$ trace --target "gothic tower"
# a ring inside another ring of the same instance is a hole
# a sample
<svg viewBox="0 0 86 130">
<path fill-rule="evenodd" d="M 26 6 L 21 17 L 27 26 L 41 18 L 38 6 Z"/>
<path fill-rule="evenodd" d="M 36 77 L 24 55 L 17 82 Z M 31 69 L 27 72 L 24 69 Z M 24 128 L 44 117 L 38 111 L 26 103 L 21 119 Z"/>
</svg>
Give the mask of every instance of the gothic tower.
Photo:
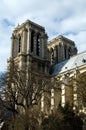
<svg viewBox="0 0 86 130">
<path fill-rule="evenodd" d="M 48 47 L 49 51 L 49 55 L 50 59 L 49 59 L 51 63 L 52 64 L 56 64 L 68 59 L 72 56 L 77 54 L 77 47 L 76 49 L 74 41 L 71 40 L 61 35 L 55 38 L 50 41 L 49 42 Z"/>
<path fill-rule="evenodd" d="M 29 20 L 27 20 L 27 21 L 20 25 L 19 25 L 14 29 L 11 40 L 12 40 L 11 43 L 12 44 L 11 49 L 11 58 L 15 60 L 15 62 L 20 66 L 18 67 L 22 68 L 26 65 L 29 66 L 33 66 L 34 68 L 35 69 L 39 71 L 40 72 L 44 73 L 48 73 L 49 65 L 47 46 L 47 41 L 48 37 L 46 33 L 45 32 L 45 28 Z"/>
</svg>

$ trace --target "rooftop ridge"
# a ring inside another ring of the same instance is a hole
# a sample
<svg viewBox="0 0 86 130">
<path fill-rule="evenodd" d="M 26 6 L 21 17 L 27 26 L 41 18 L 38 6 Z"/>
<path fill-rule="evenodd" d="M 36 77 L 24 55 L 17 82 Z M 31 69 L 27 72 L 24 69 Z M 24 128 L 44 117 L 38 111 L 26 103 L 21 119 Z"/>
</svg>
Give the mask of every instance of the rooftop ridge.
<svg viewBox="0 0 86 130">
<path fill-rule="evenodd" d="M 74 41 L 68 38 L 63 36 L 64 35 L 60 35 L 50 40 L 49 43 L 51 43 L 57 39 L 58 39 L 62 38 L 72 42 L 74 43 Z"/>
<path fill-rule="evenodd" d="M 26 21 L 19 25 L 19 23 L 17 27 L 16 26 L 14 30 L 20 29 L 20 28 L 28 23 L 29 24 L 34 24 L 32 25 L 37 26 L 42 29 L 44 30 L 46 29 L 42 26 L 40 26 L 40 25 L 36 23 L 31 21 L 32 20 L 27 19 Z"/>
</svg>

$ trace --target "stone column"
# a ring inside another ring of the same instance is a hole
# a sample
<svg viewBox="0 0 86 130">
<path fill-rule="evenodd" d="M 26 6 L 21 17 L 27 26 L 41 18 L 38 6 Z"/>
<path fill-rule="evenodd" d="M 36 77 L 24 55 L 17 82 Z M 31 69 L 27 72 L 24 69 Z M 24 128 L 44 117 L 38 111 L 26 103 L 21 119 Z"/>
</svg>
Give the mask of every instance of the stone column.
<svg viewBox="0 0 86 130">
<path fill-rule="evenodd" d="M 56 61 L 58 64 L 58 46 L 56 46 Z"/>
<path fill-rule="evenodd" d="M 45 34 L 42 34 L 41 39 L 41 46 L 40 47 L 41 51 L 40 54 L 41 52 L 41 57 L 44 58 L 44 52 L 45 54 L 44 50 L 45 52 L 44 48 L 45 50 L 44 40 L 44 36 L 43 35 Z"/>
<path fill-rule="evenodd" d="M 27 50 L 27 32 L 26 28 L 24 28 L 23 33 L 22 46 L 22 52 L 26 54 Z"/>
<path fill-rule="evenodd" d="M 43 113 L 44 109 L 44 93 L 42 93 L 41 102 L 41 110 Z"/>
<path fill-rule="evenodd" d="M 16 57 L 18 55 L 18 51 L 19 39 L 15 37 L 13 41 L 14 41 L 13 44 L 13 57 Z"/>
<path fill-rule="evenodd" d="M 63 81 L 61 88 L 61 103 L 62 107 L 64 107 L 66 102 L 66 85 L 65 85 L 67 82 L 67 80 L 65 76 L 62 77 L 62 83 Z"/>
<path fill-rule="evenodd" d="M 13 59 L 14 55 L 14 36 L 12 34 L 11 41 L 11 56 Z"/>
<path fill-rule="evenodd" d="M 31 44 L 31 30 L 32 32 L 31 28 L 29 28 L 27 34 L 27 54 L 31 53 L 30 52 Z"/>
<path fill-rule="evenodd" d="M 44 46 L 43 44 L 44 48 L 44 58 L 47 59 L 47 53 L 48 55 L 47 48 L 47 41 L 48 37 L 47 34 L 44 34 L 44 44 L 43 42 Z"/>
<path fill-rule="evenodd" d="M 61 60 L 61 45 L 62 44 L 58 45 L 58 62 L 62 61 Z"/>
<path fill-rule="evenodd" d="M 54 89 L 51 89 L 51 110 L 55 109 L 54 108 Z"/>
<path fill-rule="evenodd" d="M 61 104 L 63 108 L 65 105 L 65 86 L 66 85 L 62 84 L 61 89 Z"/>
<path fill-rule="evenodd" d="M 74 81 L 73 84 L 73 102 L 74 106 L 73 109 L 76 109 L 76 106 L 78 106 L 77 97 L 77 85 L 76 81 Z M 75 80 L 77 78 L 77 71 L 75 69 L 74 76 Z"/>
<path fill-rule="evenodd" d="M 58 62 L 57 61 L 57 56 L 56 51 L 56 47 L 54 47 L 54 63 Z"/>
<path fill-rule="evenodd" d="M 62 45 L 62 60 L 66 59 L 65 58 L 65 54 L 64 45 Z"/>
<path fill-rule="evenodd" d="M 11 57 L 16 57 L 18 53 L 18 38 L 17 38 L 13 35 L 12 34 L 11 41 Z"/>
<path fill-rule="evenodd" d="M 60 47 L 61 51 L 60 54 L 61 52 L 61 57 L 60 61 L 63 61 L 64 59 L 64 46 L 62 42 L 61 45 L 61 49 Z"/>
</svg>

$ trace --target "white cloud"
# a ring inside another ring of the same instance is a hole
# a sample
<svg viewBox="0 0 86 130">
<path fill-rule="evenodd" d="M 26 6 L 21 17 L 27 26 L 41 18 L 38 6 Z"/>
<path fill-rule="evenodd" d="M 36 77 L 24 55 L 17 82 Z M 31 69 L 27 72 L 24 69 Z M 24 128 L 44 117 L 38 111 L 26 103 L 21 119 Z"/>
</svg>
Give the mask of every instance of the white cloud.
<svg viewBox="0 0 86 130">
<path fill-rule="evenodd" d="M 50 40 L 53 37 L 57 36 L 60 34 L 65 34 L 63 35 L 74 40 L 79 50 L 79 52 L 86 50 L 86 38 L 85 40 L 86 34 L 86 0 L 63 0 L 51 0 L 53 1 L 47 0 L 7 0 L 3 0 L 1 1 L 0 2 L 0 57 L 0 71 L 5 69 L 6 67 L 6 61 L 7 59 L 10 55 L 10 47 L 11 41 L 10 39 L 13 28 L 19 23 L 20 24 L 26 20 L 29 19 L 45 27 L 48 34 Z M 5 23 L 6 21 L 4 20 L 7 20 L 7 23 Z"/>
</svg>

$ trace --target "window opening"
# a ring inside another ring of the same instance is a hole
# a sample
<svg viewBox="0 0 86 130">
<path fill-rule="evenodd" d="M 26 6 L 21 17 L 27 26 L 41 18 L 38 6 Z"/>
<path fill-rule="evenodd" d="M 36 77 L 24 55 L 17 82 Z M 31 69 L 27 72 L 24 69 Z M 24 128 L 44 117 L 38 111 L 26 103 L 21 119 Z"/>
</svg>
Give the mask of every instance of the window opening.
<svg viewBox="0 0 86 130">
<path fill-rule="evenodd" d="M 38 33 L 37 37 L 37 41 L 36 52 L 37 56 L 41 55 L 40 54 L 40 35 Z"/>
<path fill-rule="evenodd" d="M 65 45 L 64 50 L 65 55 L 64 53 L 65 56 L 65 60 L 67 58 L 67 54 L 65 53 L 67 53 L 67 49 Z"/>
<path fill-rule="evenodd" d="M 71 49 L 69 47 L 68 52 L 68 58 L 70 58 L 71 54 Z"/>
<path fill-rule="evenodd" d="M 54 50 L 52 48 L 51 57 L 51 62 L 54 63 Z"/>
<path fill-rule="evenodd" d="M 31 52 L 33 52 L 34 44 L 34 32 L 32 30 L 31 35 Z"/>
<path fill-rule="evenodd" d="M 18 52 L 22 51 L 21 50 L 21 37 L 19 37 L 19 48 Z"/>
</svg>

